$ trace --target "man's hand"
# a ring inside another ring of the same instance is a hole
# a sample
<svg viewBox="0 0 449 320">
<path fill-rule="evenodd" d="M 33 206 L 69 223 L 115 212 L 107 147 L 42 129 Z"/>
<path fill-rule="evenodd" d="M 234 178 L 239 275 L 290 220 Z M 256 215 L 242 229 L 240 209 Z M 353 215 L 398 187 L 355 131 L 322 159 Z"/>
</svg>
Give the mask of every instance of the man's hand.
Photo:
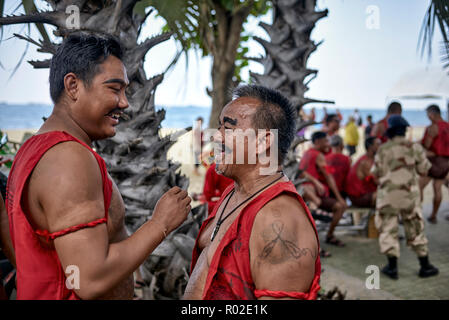
<svg viewBox="0 0 449 320">
<path fill-rule="evenodd" d="M 188 197 L 187 192 L 178 187 L 173 187 L 162 196 L 157 203 L 151 219 L 152 220 L 160 224 L 166 228 L 167 232 L 171 232 L 181 224 L 186 218 L 191 209 L 190 203 L 192 198 Z"/>
</svg>

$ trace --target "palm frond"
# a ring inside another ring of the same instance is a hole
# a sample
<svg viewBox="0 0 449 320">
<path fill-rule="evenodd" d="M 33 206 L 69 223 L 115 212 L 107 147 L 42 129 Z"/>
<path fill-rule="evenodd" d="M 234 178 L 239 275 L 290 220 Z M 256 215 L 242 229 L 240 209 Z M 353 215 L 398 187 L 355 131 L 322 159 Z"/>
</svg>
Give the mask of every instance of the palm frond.
<svg viewBox="0 0 449 320">
<path fill-rule="evenodd" d="M 435 29 L 435 25 L 439 26 L 443 39 L 443 50 L 444 60 L 449 59 L 449 2 L 446 0 L 432 0 L 428 8 L 424 17 L 419 36 L 418 45 L 418 50 L 421 49 L 421 57 L 423 57 L 427 47 L 427 54 L 429 60 L 432 55 L 432 41 Z"/>
</svg>

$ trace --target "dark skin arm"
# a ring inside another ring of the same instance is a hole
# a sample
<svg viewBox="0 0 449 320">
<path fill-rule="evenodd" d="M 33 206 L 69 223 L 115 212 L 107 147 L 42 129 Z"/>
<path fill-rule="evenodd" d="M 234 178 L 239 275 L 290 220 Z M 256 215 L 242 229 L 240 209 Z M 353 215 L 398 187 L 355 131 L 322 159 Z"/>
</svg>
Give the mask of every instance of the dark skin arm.
<svg viewBox="0 0 449 320">
<path fill-rule="evenodd" d="M 15 254 L 14 250 L 10 236 L 9 227 L 9 221 L 3 199 L 0 193 L 0 247 L 8 259 L 14 267 L 16 267 Z"/>
<path fill-rule="evenodd" d="M 383 123 L 381 122 L 377 123 L 376 123 L 373 128 L 371 134 L 371 136 L 376 137 L 383 136 L 383 135 L 385 132 L 386 128 L 385 128 Z"/>
<path fill-rule="evenodd" d="M 296 199 L 287 195 L 281 195 L 271 201 L 260 210 L 255 219 L 250 239 L 250 259 L 252 276 L 256 289 L 264 290 L 295 292 L 308 292 L 315 272 L 315 262 L 318 252 L 318 242 L 311 224 L 306 215 L 305 211 Z M 266 296 L 259 299 L 276 299 Z"/>
<path fill-rule="evenodd" d="M 433 141 L 438 134 L 438 125 L 436 124 L 431 124 L 426 130 L 426 134 L 424 139 L 423 140 L 423 146 L 426 150 L 427 156 L 434 156 L 435 154 L 431 151 L 429 150 L 431 146 Z"/>
<path fill-rule="evenodd" d="M 131 275 L 164 238 L 163 230 L 170 232 L 178 226 L 185 219 L 190 208 L 190 199 L 185 191 L 175 187 L 168 191 L 158 202 L 151 219 L 127 239 L 111 244 L 109 240 L 108 225 L 104 223 L 91 228 L 85 228 L 54 239 L 54 245 L 64 271 L 70 264 L 79 267 L 80 282 L 80 288 L 74 291 L 83 299 L 95 299 L 107 293 L 130 275 Z M 85 148 L 77 143 L 67 142 L 55 146 L 46 153 L 33 171 L 34 181 L 30 183 L 30 193 L 31 202 L 36 201 L 42 209 L 49 232 L 54 232 L 72 226 L 92 221 L 104 217 L 104 205 L 101 174 L 98 164 L 92 154 Z M 52 186 L 52 192 L 48 192 L 48 188 L 37 187 L 33 188 L 32 183 L 36 186 Z"/>
<path fill-rule="evenodd" d="M 326 169 L 326 165 L 327 165 L 325 158 L 323 154 L 319 154 L 316 159 L 316 165 L 318 169 L 322 174 L 325 178 L 327 184 L 336 197 L 337 201 L 341 202 L 343 205 L 347 205 L 340 193 L 338 189 L 334 178 L 333 175 L 328 173 Z"/>
</svg>

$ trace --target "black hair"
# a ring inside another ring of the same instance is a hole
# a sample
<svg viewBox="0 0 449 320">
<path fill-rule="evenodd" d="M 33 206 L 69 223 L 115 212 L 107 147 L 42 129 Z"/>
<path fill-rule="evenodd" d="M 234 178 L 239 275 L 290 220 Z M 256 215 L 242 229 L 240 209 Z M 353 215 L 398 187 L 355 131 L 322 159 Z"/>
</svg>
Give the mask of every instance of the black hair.
<svg viewBox="0 0 449 320">
<path fill-rule="evenodd" d="M 315 143 L 317 139 L 318 140 L 324 138 L 326 138 L 327 135 L 328 134 L 322 131 L 316 131 L 318 132 L 314 132 L 311 137 L 312 143 Z"/>
<path fill-rule="evenodd" d="M 371 147 L 374 143 L 377 138 L 378 137 L 369 137 L 365 139 L 364 146 L 365 146 L 365 150 L 368 151 L 369 147 Z"/>
<path fill-rule="evenodd" d="M 279 157 L 282 161 L 287 153 L 291 143 L 294 139 L 296 127 L 295 122 L 297 112 L 289 100 L 277 90 L 258 85 L 242 85 L 234 89 L 232 93 L 234 99 L 245 97 L 255 98 L 261 102 L 261 106 L 258 107 L 256 112 L 252 115 L 252 123 L 256 128 L 269 130 L 274 129 L 278 129 L 278 137 Z"/>
<path fill-rule="evenodd" d="M 326 116 L 325 123 L 327 124 L 336 119 L 337 120 L 339 121 L 338 115 L 336 114 L 329 114 Z"/>
<path fill-rule="evenodd" d="M 440 115 L 441 115 L 441 111 L 438 105 L 432 104 L 434 105 L 431 105 L 426 108 L 426 112 L 433 113 Z"/>
<path fill-rule="evenodd" d="M 74 32 L 67 36 L 58 48 L 51 61 L 49 78 L 50 88 L 50 94 L 53 101 L 56 105 L 65 89 L 64 82 L 64 78 L 67 73 L 73 73 L 89 86 L 92 80 L 100 70 L 99 67 L 111 54 L 121 60 L 123 55 L 123 50 L 119 41 L 114 37 L 109 35 L 97 34 L 82 32 Z"/>
<path fill-rule="evenodd" d="M 396 126 L 394 127 L 389 127 L 386 132 L 387 137 L 391 139 L 397 136 L 405 136 L 407 127 L 405 126 Z"/>
<path fill-rule="evenodd" d="M 400 103 L 398 102 L 392 102 L 388 107 L 387 112 L 388 114 L 395 113 L 400 113 L 398 112 L 402 111 L 402 107 Z"/>
</svg>

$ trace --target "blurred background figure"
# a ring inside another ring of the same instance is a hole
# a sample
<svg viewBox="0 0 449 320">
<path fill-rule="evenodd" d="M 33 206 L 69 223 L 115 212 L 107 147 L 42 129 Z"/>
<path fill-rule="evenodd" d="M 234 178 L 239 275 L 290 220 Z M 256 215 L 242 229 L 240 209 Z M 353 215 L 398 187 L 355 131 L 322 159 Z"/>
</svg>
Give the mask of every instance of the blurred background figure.
<svg viewBox="0 0 449 320">
<path fill-rule="evenodd" d="M 336 134 L 338 134 L 338 132 L 340 128 L 340 121 L 341 121 L 337 114 L 327 114 L 321 131 L 326 133 L 328 137 L 330 137 Z"/>
<path fill-rule="evenodd" d="M 380 139 L 373 137 L 369 137 L 365 141 L 366 154 L 360 157 L 355 164 L 351 167 L 346 180 L 345 190 L 351 202 L 355 206 L 365 208 L 375 208 L 376 202 L 376 193 L 377 187 L 374 176 L 371 173 L 371 169 L 374 163 L 375 155 L 380 145 Z"/>
<path fill-rule="evenodd" d="M 421 201 L 423 197 L 423 190 L 430 181 L 433 180 L 433 189 L 434 193 L 432 213 L 428 219 L 429 222 L 433 223 L 437 223 L 437 215 L 442 199 L 442 187 L 449 172 L 449 123 L 443 120 L 440 109 L 437 105 L 432 105 L 426 108 L 427 115 L 432 124 L 426 128 L 422 142 L 422 144 L 426 150 L 427 156 L 432 165 L 427 175 L 420 178 Z"/>
<path fill-rule="evenodd" d="M 386 142 L 388 139 L 386 132 L 388 128 L 388 120 L 390 116 L 395 115 L 401 115 L 402 113 L 402 107 L 400 103 L 396 102 L 392 102 L 388 107 L 387 111 L 387 115 L 382 119 L 376 123 L 371 132 L 371 136 L 376 137 L 380 139 L 382 143 Z"/>
<path fill-rule="evenodd" d="M 359 113 L 359 110 L 356 108 L 354 111 L 354 113 L 352 115 L 357 126 L 361 126 L 363 122 L 362 119 L 362 118 Z"/>
<path fill-rule="evenodd" d="M 366 117 L 366 120 L 367 122 L 364 133 L 365 135 L 365 139 L 366 139 L 371 136 L 371 133 L 374 126 L 375 125 L 372 120 L 372 116 L 371 114 Z"/>
<path fill-rule="evenodd" d="M 359 137 L 358 128 L 355 122 L 354 116 L 350 116 L 347 124 L 345 127 L 344 140 L 346 147 L 349 153 L 349 157 L 356 153 L 357 146 L 359 142 Z"/>
<path fill-rule="evenodd" d="M 195 123 L 193 131 L 193 141 L 194 163 L 194 173 L 195 175 L 199 175 L 199 167 L 201 163 L 201 156 L 203 144 L 203 139 L 202 125 L 204 120 L 200 115 L 195 121 Z"/>
</svg>

